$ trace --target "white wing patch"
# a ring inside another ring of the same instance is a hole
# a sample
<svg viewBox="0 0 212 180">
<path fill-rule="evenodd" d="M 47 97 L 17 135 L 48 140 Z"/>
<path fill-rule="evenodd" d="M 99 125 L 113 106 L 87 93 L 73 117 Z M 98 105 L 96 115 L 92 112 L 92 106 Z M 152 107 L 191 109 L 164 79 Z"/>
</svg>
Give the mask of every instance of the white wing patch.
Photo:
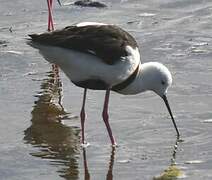
<svg viewBox="0 0 212 180">
<path fill-rule="evenodd" d="M 129 45 L 125 47 L 127 48 L 125 48 L 128 54 L 128 55 L 127 57 L 130 62 L 131 66 L 133 70 L 134 71 L 137 67 L 140 62 L 140 55 L 139 51 L 137 47 L 134 49 L 130 46 Z"/>
<path fill-rule="evenodd" d="M 109 24 L 95 22 L 82 22 L 75 25 L 78 27 L 82 27 L 91 25 L 92 26 L 97 26 L 95 25 L 99 26 L 97 25 L 104 26 L 102 25 L 107 25 Z"/>
</svg>

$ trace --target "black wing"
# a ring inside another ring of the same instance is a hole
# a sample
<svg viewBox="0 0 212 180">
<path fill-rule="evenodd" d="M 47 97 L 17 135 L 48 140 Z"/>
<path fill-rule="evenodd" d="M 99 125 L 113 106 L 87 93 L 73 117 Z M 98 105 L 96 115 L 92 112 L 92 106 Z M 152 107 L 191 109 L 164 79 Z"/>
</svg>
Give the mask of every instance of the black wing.
<svg viewBox="0 0 212 180">
<path fill-rule="evenodd" d="M 126 46 L 129 45 L 134 48 L 137 47 L 137 44 L 133 37 L 130 34 L 118 27 L 113 25 L 90 25 L 84 26 L 79 27 L 75 26 L 69 26 L 61 30 L 57 30 L 49 33 L 44 33 L 39 35 L 35 34 L 29 35 L 32 39 L 33 42 L 37 42 L 41 44 L 61 47 L 64 48 L 71 49 L 85 53 L 93 54 L 101 59 L 108 64 L 113 64 L 119 61 L 120 57 L 127 56 L 127 53 L 125 49 Z"/>
</svg>

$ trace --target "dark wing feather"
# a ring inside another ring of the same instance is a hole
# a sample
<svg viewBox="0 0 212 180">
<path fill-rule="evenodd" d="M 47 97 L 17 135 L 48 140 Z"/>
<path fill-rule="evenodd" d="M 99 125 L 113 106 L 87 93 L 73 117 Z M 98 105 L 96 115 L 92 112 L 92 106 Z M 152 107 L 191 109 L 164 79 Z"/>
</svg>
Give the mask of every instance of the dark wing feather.
<svg viewBox="0 0 212 180">
<path fill-rule="evenodd" d="M 33 42 L 37 42 L 41 44 L 61 47 L 64 48 L 71 49 L 82 52 L 87 53 L 94 54 L 104 61 L 105 63 L 109 64 L 113 64 L 117 62 L 121 58 L 119 57 L 127 56 L 127 53 L 125 49 L 126 46 L 129 45 L 134 48 L 137 47 L 137 44 L 133 37 L 130 34 L 118 27 L 113 25 L 89 25 L 87 26 L 78 27 L 76 26 L 69 26 L 61 30 L 54 31 L 49 33 L 44 33 L 39 35 L 35 34 L 30 35 Z"/>
</svg>

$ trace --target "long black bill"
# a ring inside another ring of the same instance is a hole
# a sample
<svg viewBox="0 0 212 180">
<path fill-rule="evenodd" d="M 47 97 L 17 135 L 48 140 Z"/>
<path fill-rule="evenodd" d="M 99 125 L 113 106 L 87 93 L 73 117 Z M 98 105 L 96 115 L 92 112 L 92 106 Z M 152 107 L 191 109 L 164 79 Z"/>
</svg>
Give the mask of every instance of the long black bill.
<svg viewBox="0 0 212 180">
<path fill-rule="evenodd" d="M 61 2 L 59 1 L 61 0 L 57 0 L 58 4 L 61 6 L 62 6 Z"/>
<path fill-rule="evenodd" d="M 177 126 L 174 119 L 171 109 L 169 105 L 168 100 L 166 96 L 167 95 L 163 95 L 163 97 L 162 97 L 165 103 L 170 115 L 175 128 L 177 133 L 177 137 L 179 138 L 180 134 L 178 130 Z"/>
</svg>

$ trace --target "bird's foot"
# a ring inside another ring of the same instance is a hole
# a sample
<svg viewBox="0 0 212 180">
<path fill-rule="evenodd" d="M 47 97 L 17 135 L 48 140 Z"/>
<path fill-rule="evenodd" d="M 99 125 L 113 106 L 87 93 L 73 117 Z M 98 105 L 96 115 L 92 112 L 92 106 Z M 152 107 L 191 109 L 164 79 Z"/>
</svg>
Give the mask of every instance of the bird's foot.
<svg viewBox="0 0 212 180">
<path fill-rule="evenodd" d="M 111 145 L 112 147 L 113 148 L 117 148 L 118 146 L 118 144 L 116 142 Z"/>
<path fill-rule="evenodd" d="M 84 148 L 88 148 L 86 147 L 90 146 L 90 143 L 86 142 L 82 142 L 84 143 L 81 143 L 81 147 Z"/>
</svg>

